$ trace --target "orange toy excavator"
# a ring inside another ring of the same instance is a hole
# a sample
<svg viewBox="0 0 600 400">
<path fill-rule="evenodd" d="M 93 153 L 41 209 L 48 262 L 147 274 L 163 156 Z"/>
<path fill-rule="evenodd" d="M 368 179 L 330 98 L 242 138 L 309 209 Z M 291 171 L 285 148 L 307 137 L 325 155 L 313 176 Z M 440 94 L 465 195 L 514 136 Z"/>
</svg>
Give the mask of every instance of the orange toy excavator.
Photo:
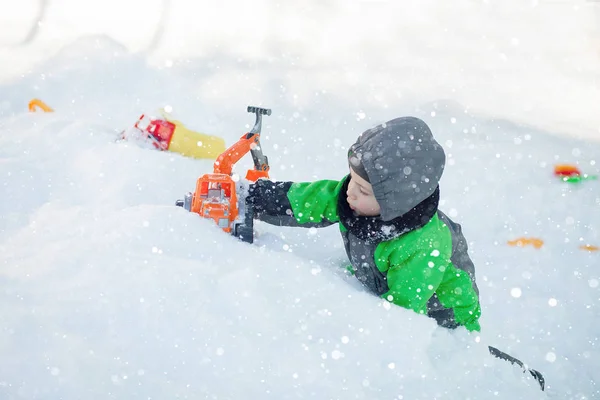
<svg viewBox="0 0 600 400">
<path fill-rule="evenodd" d="M 261 178 L 269 178 L 268 172 L 269 168 L 267 157 L 263 154 L 260 144 L 260 136 L 262 125 L 262 116 L 272 114 L 270 109 L 249 106 L 247 111 L 256 114 L 256 121 L 254 127 L 218 157 L 214 164 L 214 172 L 202 175 L 197 181 L 195 193 L 189 192 L 184 196 L 184 200 L 178 200 L 175 204 L 206 218 L 213 219 L 221 229 L 249 243 L 253 243 L 253 214 L 251 209 L 247 207 L 245 203 L 238 200 L 238 191 L 245 190 L 242 183 L 234 181 L 231 176 L 233 167 L 244 155 L 250 152 L 254 162 L 254 168 L 247 171 L 246 180 L 253 182 Z"/>
</svg>

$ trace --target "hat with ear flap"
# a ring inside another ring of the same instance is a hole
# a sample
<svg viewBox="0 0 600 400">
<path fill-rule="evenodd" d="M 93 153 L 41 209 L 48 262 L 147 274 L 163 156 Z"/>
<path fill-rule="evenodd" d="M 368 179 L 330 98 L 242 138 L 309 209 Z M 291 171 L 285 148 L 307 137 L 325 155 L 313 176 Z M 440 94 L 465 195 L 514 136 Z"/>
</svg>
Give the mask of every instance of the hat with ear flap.
<svg viewBox="0 0 600 400">
<path fill-rule="evenodd" d="M 349 165 L 355 173 L 368 182 L 370 182 L 368 175 L 362 162 L 362 154 L 357 151 L 358 146 L 356 142 L 350 148 L 348 152 L 348 159 Z"/>
<path fill-rule="evenodd" d="M 435 140 L 429 127 L 423 120 L 415 117 L 402 117 L 394 119 L 363 132 L 351 147 L 349 153 L 349 162 L 354 171 L 360 176 L 368 180 L 372 187 L 374 195 L 381 207 L 381 218 L 386 222 L 406 213 L 436 192 L 445 164 L 445 152 L 439 143 Z"/>
</svg>

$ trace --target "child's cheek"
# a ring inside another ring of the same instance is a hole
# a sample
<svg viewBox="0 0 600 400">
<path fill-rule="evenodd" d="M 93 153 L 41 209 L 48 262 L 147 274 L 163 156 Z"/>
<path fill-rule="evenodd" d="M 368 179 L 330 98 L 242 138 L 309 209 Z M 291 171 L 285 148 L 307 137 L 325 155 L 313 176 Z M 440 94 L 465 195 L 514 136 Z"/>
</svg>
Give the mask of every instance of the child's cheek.
<svg viewBox="0 0 600 400">
<path fill-rule="evenodd" d="M 369 211 L 370 208 L 369 201 L 363 198 L 362 197 L 359 201 L 359 206 L 362 211 Z"/>
<path fill-rule="evenodd" d="M 373 211 L 376 208 L 373 200 L 371 199 L 367 199 L 363 200 L 363 207 L 369 211 Z"/>
</svg>

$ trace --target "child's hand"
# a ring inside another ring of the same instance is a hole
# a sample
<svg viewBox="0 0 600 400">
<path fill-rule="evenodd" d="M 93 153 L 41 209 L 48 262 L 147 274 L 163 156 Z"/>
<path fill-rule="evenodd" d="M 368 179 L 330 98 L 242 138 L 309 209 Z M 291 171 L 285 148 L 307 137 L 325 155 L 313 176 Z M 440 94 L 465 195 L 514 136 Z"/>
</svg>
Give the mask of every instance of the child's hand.
<svg viewBox="0 0 600 400">
<path fill-rule="evenodd" d="M 256 212 L 258 204 L 258 211 L 263 210 L 260 206 L 263 202 L 263 198 L 266 188 L 273 185 L 273 182 L 267 179 L 260 179 L 255 182 L 250 181 L 246 179 L 240 179 L 238 182 L 238 201 L 240 205 L 244 205 L 247 207 L 251 207 Z"/>
</svg>

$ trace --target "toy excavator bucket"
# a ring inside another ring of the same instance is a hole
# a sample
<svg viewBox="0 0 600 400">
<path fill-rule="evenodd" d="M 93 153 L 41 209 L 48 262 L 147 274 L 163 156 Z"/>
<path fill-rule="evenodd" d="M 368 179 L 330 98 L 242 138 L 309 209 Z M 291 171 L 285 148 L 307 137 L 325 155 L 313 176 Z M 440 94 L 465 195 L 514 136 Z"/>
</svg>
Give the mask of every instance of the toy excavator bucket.
<svg viewBox="0 0 600 400">
<path fill-rule="evenodd" d="M 38 108 L 45 112 L 53 112 L 54 110 L 46 104 L 46 103 L 39 99 L 33 99 L 28 103 L 28 108 L 30 112 L 36 112 Z"/>
</svg>

